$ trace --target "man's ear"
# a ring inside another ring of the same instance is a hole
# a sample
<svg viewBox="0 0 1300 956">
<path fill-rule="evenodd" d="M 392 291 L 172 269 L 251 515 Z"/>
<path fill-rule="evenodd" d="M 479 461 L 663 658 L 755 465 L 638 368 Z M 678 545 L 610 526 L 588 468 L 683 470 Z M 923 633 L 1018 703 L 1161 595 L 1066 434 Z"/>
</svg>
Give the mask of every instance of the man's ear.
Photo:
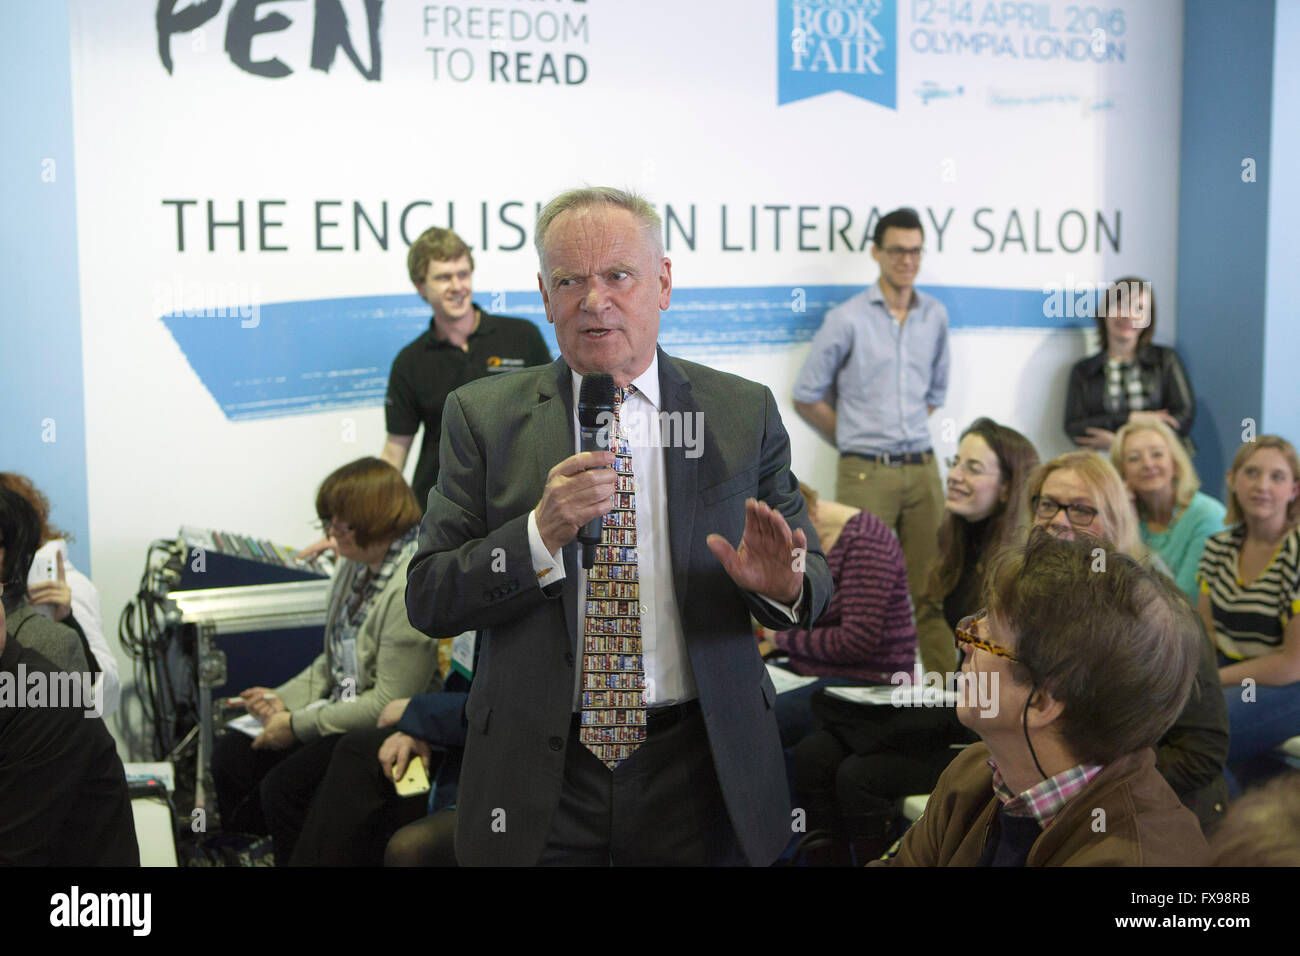
<svg viewBox="0 0 1300 956">
<path fill-rule="evenodd" d="M 1045 729 L 1061 717 L 1064 712 L 1064 705 L 1053 697 L 1046 689 L 1040 687 L 1036 689 L 1031 697 L 1026 719 L 1029 729 Z"/>
<path fill-rule="evenodd" d="M 549 305 L 549 298 L 545 283 L 540 272 L 537 275 L 539 290 L 541 294 L 545 313 L 548 323 L 554 324 L 554 320 L 551 315 L 551 311 Z"/>
</svg>

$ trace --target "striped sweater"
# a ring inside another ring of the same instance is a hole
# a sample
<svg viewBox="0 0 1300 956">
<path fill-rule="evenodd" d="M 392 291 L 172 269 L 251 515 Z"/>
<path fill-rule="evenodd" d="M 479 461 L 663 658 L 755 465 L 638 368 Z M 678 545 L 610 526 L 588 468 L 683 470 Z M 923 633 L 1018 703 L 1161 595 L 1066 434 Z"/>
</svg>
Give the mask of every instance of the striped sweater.
<svg viewBox="0 0 1300 956">
<path fill-rule="evenodd" d="M 800 674 L 888 683 L 892 674 L 913 669 L 917 640 L 903 554 L 895 534 L 869 511 L 861 511 L 847 522 L 827 557 L 835 592 L 828 608 L 811 630 L 793 629 L 776 634 L 775 644 L 790 653 L 790 665 Z"/>
<path fill-rule="evenodd" d="M 1210 536 L 1206 541 L 1197 576 L 1201 592 L 1210 597 L 1217 647 L 1228 657 L 1235 660 L 1248 659 L 1276 652 L 1281 649 L 1285 629 L 1292 616 L 1300 612 L 1300 529 L 1293 529 L 1285 536 L 1271 562 L 1253 583 L 1246 585 L 1239 578 L 1238 559 L 1246 534 L 1245 524 L 1239 524 Z"/>
</svg>

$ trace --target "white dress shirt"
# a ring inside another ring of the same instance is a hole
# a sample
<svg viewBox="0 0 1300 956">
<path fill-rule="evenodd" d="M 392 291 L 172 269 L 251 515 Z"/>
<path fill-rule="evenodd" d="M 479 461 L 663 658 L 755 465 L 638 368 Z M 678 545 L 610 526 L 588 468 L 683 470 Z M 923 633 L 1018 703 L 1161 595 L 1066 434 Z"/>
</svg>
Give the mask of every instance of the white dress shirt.
<svg viewBox="0 0 1300 956">
<path fill-rule="evenodd" d="M 631 383 L 636 390 L 624 401 L 619 413 L 620 428 L 628 432 L 636 501 L 637 548 L 643 666 L 646 678 L 645 706 L 661 706 L 694 699 L 698 693 L 686 646 L 673 587 L 673 571 L 669 535 L 667 489 L 663 452 L 659 439 L 660 388 L 657 353 L 649 368 Z M 530 549 L 539 587 L 546 587 L 566 578 L 561 551 L 548 554 L 542 542 L 534 508 L 527 521 Z M 581 653 L 587 574 L 578 561 L 576 632 Z M 572 371 L 575 454 L 582 450 L 577 412 L 582 376 Z M 575 668 L 574 710 L 581 709 L 581 666 Z M 798 620 L 795 609 L 758 595 L 794 622 Z"/>
</svg>

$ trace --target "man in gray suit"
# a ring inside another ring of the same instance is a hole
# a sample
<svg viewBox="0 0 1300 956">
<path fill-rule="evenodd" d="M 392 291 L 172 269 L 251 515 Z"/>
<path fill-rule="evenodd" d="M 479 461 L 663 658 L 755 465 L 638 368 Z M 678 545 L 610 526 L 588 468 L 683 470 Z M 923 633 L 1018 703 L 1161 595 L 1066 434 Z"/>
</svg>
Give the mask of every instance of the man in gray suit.
<svg viewBox="0 0 1300 956">
<path fill-rule="evenodd" d="M 749 616 L 774 629 L 811 625 L 830 602 L 831 578 L 790 467 L 789 442 L 770 390 L 753 382 L 670 357 L 657 348 L 660 312 L 671 304 L 671 262 L 663 255 L 660 218 L 645 200 L 611 188 L 565 192 L 541 211 L 536 230 L 542 297 L 563 355 L 556 363 L 466 385 L 450 395 L 445 408 L 438 477 L 408 574 L 407 605 L 411 624 L 437 640 L 475 628 L 482 643 L 467 709 L 468 733 L 459 793 L 456 852 L 463 864 L 769 864 L 780 854 L 793 830 L 774 708 L 775 691 L 758 654 Z M 629 455 L 577 450 L 575 405 L 581 375 L 601 371 L 629 390 L 620 408 L 624 427 L 636 415 L 677 425 L 677 441 L 630 449 L 631 471 L 616 475 Z M 639 591 L 617 591 L 621 583 L 581 569 L 578 530 L 613 507 L 634 510 L 635 543 L 631 560 Z M 610 649 L 587 618 L 599 614 L 594 597 L 631 597 L 638 635 L 635 684 L 590 684 L 591 650 Z M 581 739 L 590 687 L 642 687 L 644 709 L 605 739 L 641 741 L 613 761 Z"/>
</svg>

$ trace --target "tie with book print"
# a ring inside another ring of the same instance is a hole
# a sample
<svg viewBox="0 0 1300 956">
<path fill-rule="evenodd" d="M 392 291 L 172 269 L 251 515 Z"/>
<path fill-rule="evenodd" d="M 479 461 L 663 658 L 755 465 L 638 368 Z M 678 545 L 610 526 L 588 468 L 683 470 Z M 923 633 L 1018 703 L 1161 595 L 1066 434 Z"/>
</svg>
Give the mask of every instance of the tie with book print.
<svg viewBox="0 0 1300 956">
<path fill-rule="evenodd" d="M 614 426 L 611 447 L 615 451 L 617 479 L 614 507 L 603 517 L 601 538 L 593 566 L 587 573 L 583 636 L 582 697 L 579 740 L 612 771 L 646 740 L 645 679 L 641 645 L 634 480 L 628 443 L 619 424 L 619 413 L 626 396 L 635 392 L 632 386 L 616 391 Z"/>
</svg>

